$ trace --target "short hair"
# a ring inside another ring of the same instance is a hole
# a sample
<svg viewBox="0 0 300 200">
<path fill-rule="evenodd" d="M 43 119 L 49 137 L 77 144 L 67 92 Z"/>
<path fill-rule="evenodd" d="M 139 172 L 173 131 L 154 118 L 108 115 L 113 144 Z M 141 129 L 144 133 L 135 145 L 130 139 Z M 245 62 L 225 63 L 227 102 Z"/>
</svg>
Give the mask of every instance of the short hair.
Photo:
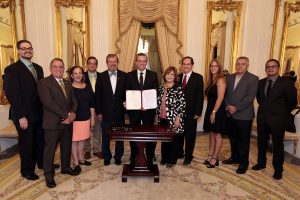
<svg viewBox="0 0 300 200">
<path fill-rule="evenodd" d="M 51 67 L 53 63 L 53 62 L 58 61 L 62 62 L 64 66 L 64 61 L 60 58 L 55 58 L 51 60 L 50 65 Z"/>
<path fill-rule="evenodd" d="M 277 65 L 279 69 L 280 67 L 280 62 L 278 60 L 274 59 L 270 59 L 266 61 L 265 67 L 266 67 L 268 62 L 275 62 Z"/>
<path fill-rule="evenodd" d="M 191 60 L 191 64 L 194 65 L 194 61 L 192 57 L 188 56 L 186 56 L 181 59 L 181 64 L 183 64 L 183 61 L 186 59 L 190 59 Z"/>
<path fill-rule="evenodd" d="M 136 61 L 137 59 L 137 58 L 143 56 L 147 58 L 148 61 L 148 56 L 144 53 L 138 53 L 136 56 Z"/>
<path fill-rule="evenodd" d="M 117 62 L 119 62 L 119 60 L 116 54 L 108 54 L 106 57 L 106 63 L 108 63 L 108 59 L 111 58 L 117 57 L 115 58 L 117 58 Z"/>
<path fill-rule="evenodd" d="M 173 71 L 175 76 L 175 78 L 174 82 L 178 82 L 179 78 L 176 67 L 172 66 L 169 66 L 164 72 L 162 76 L 164 80 L 165 81 L 166 81 L 165 77 L 167 77 L 165 76 Z"/>
<path fill-rule="evenodd" d="M 19 40 L 16 45 L 18 50 L 19 49 L 20 49 L 21 44 L 26 43 L 30 44 L 32 46 L 31 42 L 27 40 Z"/>
<path fill-rule="evenodd" d="M 249 64 L 249 58 L 245 56 L 241 56 L 237 58 L 237 62 L 239 60 L 246 60 Z"/>
<path fill-rule="evenodd" d="M 73 80 L 72 76 L 71 76 L 74 71 L 74 70 L 78 68 L 79 69 L 81 69 L 82 73 L 82 77 L 81 81 L 82 83 L 86 81 L 85 80 L 84 69 L 80 66 L 74 66 L 70 69 L 69 73 L 70 73 L 71 82 L 73 82 Z"/>
<path fill-rule="evenodd" d="M 97 67 L 98 65 L 98 61 L 96 57 L 92 56 L 90 56 L 89 58 L 88 56 L 87 63 L 88 65 L 88 62 L 92 59 L 94 59 L 96 62 Z"/>
</svg>

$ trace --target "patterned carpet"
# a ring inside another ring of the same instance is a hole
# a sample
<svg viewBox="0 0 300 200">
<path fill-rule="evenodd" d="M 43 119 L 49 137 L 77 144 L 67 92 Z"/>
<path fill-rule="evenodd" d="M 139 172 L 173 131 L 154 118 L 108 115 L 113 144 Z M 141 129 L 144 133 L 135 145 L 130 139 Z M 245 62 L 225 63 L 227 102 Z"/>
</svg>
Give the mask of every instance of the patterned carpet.
<svg viewBox="0 0 300 200">
<path fill-rule="evenodd" d="M 208 140 L 207 135 L 197 136 L 197 142 L 195 152 L 195 158 L 190 166 L 181 165 L 183 160 L 179 160 L 177 165 L 170 169 L 160 165 L 160 183 L 154 183 L 152 178 L 144 177 L 129 177 L 127 183 L 121 183 L 121 177 L 122 167 L 113 164 L 106 167 L 103 166 L 103 160 L 92 158 L 92 166 L 87 167 L 83 166 L 83 171 L 80 176 L 74 177 L 61 174 L 57 169 L 55 179 L 57 187 L 49 190 L 45 185 L 44 178 L 40 169 L 37 173 L 40 177 L 39 181 L 28 181 L 20 177 L 19 170 L 19 157 L 15 156 L 0 164 L 0 199 L 43 199 L 110 199 L 137 199 L 141 200 L 174 199 L 247 199 L 300 199 L 300 167 L 285 162 L 283 180 L 277 181 L 272 178 L 273 170 L 271 164 L 271 154 L 268 155 L 268 164 L 266 169 L 258 172 L 250 170 L 244 175 L 237 175 L 235 172 L 237 166 L 223 165 L 214 169 L 208 169 L 202 163 L 207 154 Z M 251 141 L 250 166 L 255 163 L 257 151 L 255 140 Z M 222 160 L 230 154 L 229 141 L 225 139 L 224 144 L 220 158 Z M 129 145 L 126 145 L 123 161 L 128 161 L 129 157 Z M 159 148 L 158 144 L 157 153 L 157 160 L 160 161 Z"/>
</svg>

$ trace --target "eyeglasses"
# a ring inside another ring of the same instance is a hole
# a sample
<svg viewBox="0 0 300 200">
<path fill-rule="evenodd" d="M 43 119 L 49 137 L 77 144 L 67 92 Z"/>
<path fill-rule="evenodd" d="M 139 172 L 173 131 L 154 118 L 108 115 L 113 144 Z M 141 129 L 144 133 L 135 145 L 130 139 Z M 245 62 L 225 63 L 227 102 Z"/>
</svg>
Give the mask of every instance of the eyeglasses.
<svg viewBox="0 0 300 200">
<path fill-rule="evenodd" d="M 268 69 L 272 69 L 270 68 L 274 69 L 279 67 L 276 65 L 268 65 L 264 68 Z"/>
<path fill-rule="evenodd" d="M 218 67 L 218 65 L 210 65 L 210 67 Z"/>
<path fill-rule="evenodd" d="M 19 48 L 19 50 L 26 51 L 32 51 L 34 49 L 31 47 L 27 48 Z"/>
</svg>

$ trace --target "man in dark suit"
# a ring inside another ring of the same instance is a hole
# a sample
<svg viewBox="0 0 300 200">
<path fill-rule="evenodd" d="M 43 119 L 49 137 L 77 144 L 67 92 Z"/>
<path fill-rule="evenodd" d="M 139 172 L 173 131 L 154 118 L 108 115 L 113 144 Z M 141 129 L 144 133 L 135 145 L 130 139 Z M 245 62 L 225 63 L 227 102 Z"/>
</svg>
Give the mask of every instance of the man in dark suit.
<svg viewBox="0 0 300 200">
<path fill-rule="evenodd" d="M 85 79 L 87 84 L 90 85 L 95 95 L 95 89 L 100 79 L 100 74 L 101 73 L 97 72 L 98 60 L 94 57 L 89 57 L 87 60 L 87 70 L 84 74 L 86 79 Z M 93 142 L 93 155 L 97 156 L 98 158 L 103 159 L 103 155 L 101 151 L 102 147 L 101 142 L 101 136 L 102 132 L 101 128 L 101 124 L 97 119 L 94 128 L 92 132 L 93 134 L 92 138 Z M 85 141 L 85 148 L 84 146 L 85 152 L 85 156 L 84 154 L 85 159 L 90 159 L 91 157 L 91 138 L 89 138 L 89 139 Z"/>
<path fill-rule="evenodd" d="M 63 79 L 64 69 L 64 62 L 59 58 L 54 58 L 50 64 L 50 69 L 51 75 L 46 78 L 39 81 L 38 86 L 38 92 L 44 108 L 43 119 L 43 126 L 45 133 L 44 163 L 44 174 L 47 187 L 51 188 L 56 186 L 54 179 L 55 172 L 54 171 L 53 164 L 56 148 L 59 142 L 60 144 L 61 174 L 78 175 L 78 172 L 70 168 L 72 138 L 72 123 L 76 116 L 75 115 L 77 107 L 77 103 L 71 83 L 71 82 Z"/>
<path fill-rule="evenodd" d="M 110 161 L 112 157 L 110 149 L 110 145 L 109 132 L 110 127 L 115 124 L 124 124 L 125 122 L 124 116 L 125 110 L 123 103 L 125 99 L 126 73 L 118 69 L 118 57 L 114 54 L 107 54 L 106 61 L 108 70 L 101 73 L 100 79 L 96 86 L 96 111 L 99 121 L 102 122 L 102 142 L 103 140 L 102 150 L 104 157 L 104 166 L 110 165 Z M 114 160 L 116 165 L 120 165 L 121 161 L 124 151 L 124 145 L 123 141 L 116 141 Z"/>
<path fill-rule="evenodd" d="M 43 78 L 43 68 L 39 65 L 30 61 L 33 56 L 33 49 L 31 43 L 26 40 L 21 40 L 17 42 L 17 48 L 19 56 L 19 60 L 6 68 L 5 69 L 5 91 L 10 104 L 10 110 L 9 115 L 15 126 L 19 135 L 18 139 L 19 153 L 21 161 L 21 167 L 20 172 L 23 177 L 29 180 L 35 180 L 39 178 L 35 173 L 35 163 L 39 168 L 43 168 L 43 158 L 44 136 L 44 132 L 42 128 L 42 105 L 38 96 L 37 89 L 37 81 Z"/>
<path fill-rule="evenodd" d="M 184 134 L 177 134 L 176 142 L 178 147 L 177 154 L 177 158 L 184 158 L 183 165 L 189 165 L 193 159 L 193 153 L 195 145 L 197 125 L 197 120 L 201 117 L 203 106 L 203 78 L 200 74 L 193 72 L 194 61 L 192 57 L 186 56 L 181 60 L 182 69 L 183 73 L 179 74 L 180 83 L 181 83 L 184 94 L 184 97 L 186 101 L 186 109 L 185 111 L 186 115 L 184 123 Z M 183 151 L 184 141 L 185 139 L 185 151 Z"/>
<path fill-rule="evenodd" d="M 259 81 L 257 95 L 257 101 L 259 105 L 257 114 L 258 154 L 257 164 L 252 167 L 252 170 L 258 170 L 266 168 L 266 154 L 269 138 L 271 133 L 273 148 L 273 166 L 275 170 L 273 177 L 274 179 L 278 180 L 282 178 L 283 165 L 284 161 L 284 146 L 283 142 L 285 130 L 289 123 L 290 117 L 290 113 L 297 104 L 297 92 L 293 82 L 287 78 L 279 76 L 280 63 L 274 59 L 269 59 L 265 65 L 265 69 L 267 77 Z"/>
<path fill-rule="evenodd" d="M 127 81 L 126 90 L 143 90 L 154 89 L 158 90 L 159 85 L 157 75 L 156 73 L 150 70 L 146 69 L 147 63 L 148 63 L 148 59 L 147 55 L 143 53 L 136 54 L 136 59 L 135 63 L 137 69 L 127 74 Z M 156 111 L 155 109 L 150 109 L 146 110 L 134 110 L 128 111 L 129 116 L 131 125 L 141 125 L 139 124 L 148 125 L 153 125 L 154 123 Z M 156 143 L 152 142 L 148 142 L 146 145 L 146 155 L 148 160 L 148 164 L 152 166 L 155 152 Z M 131 161 L 133 162 L 138 154 L 137 149 L 136 142 L 130 142 L 131 152 Z"/>
<path fill-rule="evenodd" d="M 258 81 L 258 77 L 248 72 L 249 63 L 249 59 L 246 57 L 238 57 L 236 64 L 236 73 L 230 75 L 226 77 L 227 85 L 227 91 L 225 97 L 225 103 L 227 111 L 228 123 L 228 135 L 230 140 L 231 150 L 231 157 L 228 159 L 223 161 L 224 164 L 239 164 L 239 166 L 235 173 L 243 174 L 247 171 L 249 163 L 250 136 L 252 127 L 253 118 L 255 117 L 253 101 L 254 101 L 257 90 Z"/>
</svg>

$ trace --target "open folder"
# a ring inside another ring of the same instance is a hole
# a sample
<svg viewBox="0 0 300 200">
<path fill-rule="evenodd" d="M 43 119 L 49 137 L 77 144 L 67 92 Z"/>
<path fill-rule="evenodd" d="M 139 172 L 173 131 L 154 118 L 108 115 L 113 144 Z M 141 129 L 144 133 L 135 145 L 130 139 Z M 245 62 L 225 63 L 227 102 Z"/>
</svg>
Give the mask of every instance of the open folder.
<svg viewBox="0 0 300 200">
<path fill-rule="evenodd" d="M 148 90 L 127 90 L 126 93 L 126 109 L 129 110 L 134 110 L 149 109 L 153 109 L 157 108 L 157 91 L 154 89 L 150 89 Z"/>
</svg>

